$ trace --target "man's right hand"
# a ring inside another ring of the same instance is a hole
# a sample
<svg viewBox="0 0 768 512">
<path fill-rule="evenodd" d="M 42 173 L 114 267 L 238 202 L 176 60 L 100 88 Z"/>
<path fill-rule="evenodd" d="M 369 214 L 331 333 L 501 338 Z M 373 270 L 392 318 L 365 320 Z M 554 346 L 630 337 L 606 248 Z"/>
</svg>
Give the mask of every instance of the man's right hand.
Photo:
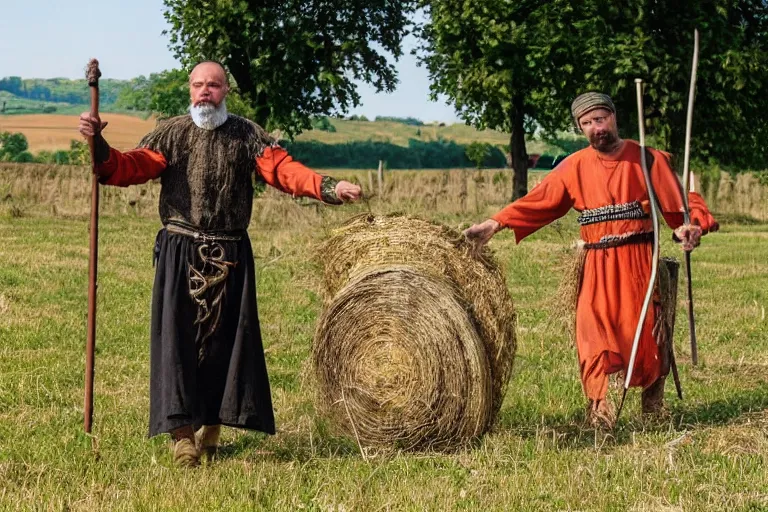
<svg viewBox="0 0 768 512">
<path fill-rule="evenodd" d="M 89 112 L 85 112 L 80 115 L 79 124 L 79 132 L 86 137 L 93 137 L 101 133 L 102 130 L 107 126 L 108 122 L 102 122 L 98 116 L 92 116 Z"/>
<path fill-rule="evenodd" d="M 463 233 L 467 240 L 474 243 L 477 248 L 481 248 L 488 243 L 495 233 L 501 230 L 503 226 L 498 222 L 492 219 L 489 219 L 479 224 L 476 224 L 465 230 Z"/>
</svg>

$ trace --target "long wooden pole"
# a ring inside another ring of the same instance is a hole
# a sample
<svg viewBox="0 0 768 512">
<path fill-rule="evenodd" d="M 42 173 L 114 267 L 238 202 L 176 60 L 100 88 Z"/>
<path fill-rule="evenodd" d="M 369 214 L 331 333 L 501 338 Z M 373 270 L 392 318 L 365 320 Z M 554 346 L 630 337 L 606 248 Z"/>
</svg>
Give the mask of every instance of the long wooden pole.
<svg viewBox="0 0 768 512">
<path fill-rule="evenodd" d="M 88 302 L 85 384 L 84 426 L 85 433 L 91 433 L 93 418 L 94 357 L 96 336 L 96 303 L 97 281 L 98 237 L 99 189 L 98 176 L 96 172 L 95 145 L 94 137 L 88 138 L 92 167 L 92 190 L 91 199 L 89 263 Z M 99 97 L 98 80 L 101 75 L 98 61 L 92 58 L 87 67 L 87 78 L 90 89 L 91 102 L 90 109 L 91 116 L 98 117 L 99 107 Z"/>
<path fill-rule="evenodd" d="M 659 235 L 659 221 L 657 207 L 658 203 L 647 164 L 645 138 L 645 127 L 643 101 L 643 79 L 635 78 L 637 98 L 639 138 L 641 157 L 641 164 L 648 194 L 651 212 L 653 231 L 653 246 L 651 272 L 645 297 L 641 310 L 628 363 L 621 401 L 616 416 L 616 424 L 617 424 L 625 402 L 627 391 L 631 381 L 640 340 L 649 308 L 652 298 L 658 271 L 660 246 Z"/>
<path fill-rule="evenodd" d="M 684 157 L 683 182 L 684 224 L 690 224 L 690 216 L 688 200 L 688 195 L 690 180 L 690 170 L 689 166 L 694 102 L 699 50 L 699 34 L 697 29 L 694 33 L 694 45 L 686 125 Z M 692 364 L 697 366 L 698 360 L 697 341 L 694 312 L 692 288 L 691 255 L 690 251 L 685 251 L 685 266 L 687 281 L 688 314 Z"/>
</svg>

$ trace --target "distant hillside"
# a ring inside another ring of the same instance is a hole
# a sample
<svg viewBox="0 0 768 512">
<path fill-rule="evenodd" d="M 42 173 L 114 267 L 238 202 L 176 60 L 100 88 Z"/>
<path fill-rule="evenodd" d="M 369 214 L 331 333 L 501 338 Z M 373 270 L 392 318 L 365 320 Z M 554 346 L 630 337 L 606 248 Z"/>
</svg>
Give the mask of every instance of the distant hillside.
<svg viewBox="0 0 768 512">
<path fill-rule="evenodd" d="M 72 126 L 77 122 L 65 117 L 78 115 L 88 107 L 89 93 L 86 79 L 24 79 L 20 77 L 0 78 L 0 131 L 19 131 L 27 136 L 31 151 L 65 149 L 69 147 Z M 504 152 L 509 142 L 508 134 L 488 130 L 480 131 L 462 124 L 445 125 L 427 124 L 415 117 L 400 118 L 389 116 L 378 116 L 373 122 L 353 115 L 350 119 L 332 118 L 318 118 L 314 129 L 300 134 L 295 142 L 314 142 L 330 145 L 359 142 L 368 142 L 407 147 L 414 141 L 418 144 L 452 142 L 463 146 L 475 142 L 487 143 Z M 108 131 L 117 135 L 117 147 L 131 147 L 154 125 L 154 121 L 139 122 L 136 118 L 146 119 L 150 117 L 149 94 L 153 86 L 175 78 L 166 72 L 127 80 L 104 79 L 100 81 L 100 110 L 105 113 L 131 115 L 133 119 L 114 118 Z M 527 145 L 529 154 L 558 154 L 572 151 L 573 141 L 566 141 L 562 144 L 554 145 L 532 139 Z M 44 118 L 24 118 L 31 114 L 47 114 Z M 62 115 L 63 119 L 58 119 L 50 114 Z"/>
<path fill-rule="evenodd" d="M 66 102 L 60 102 L 21 98 L 6 91 L 0 91 L 0 116 L 40 114 L 78 115 L 82 112 L 88 109 L 88 104 L 82 103 L 78 104 L 74 104 Z M 121 113 L 143 118 L 147 118 L 150 114 L 149 112 L 142 112 L 116 107 L 115 104 L 106 104 L 100 103 L 100 109 L 102 112 Z"/>
<path fill-rule="evenodd" d="M 424 142 L 443 140 L 465 145 L 474 142 L 484 142 L 500 148 L 508 145 L 508 135 L 492 131 L 478 131 L 471 127 L 459 124 L 445 126 L 427 125 L 418 127 L 390 121 L 355 121 L 331 119 L 335 132 L 312 130 L 297 136 L 296 141 L 315 141 L 330 145 L 363 141 L 386 142 L 399 146 L 408 146 L 409 138 Z M 71 139 L 80 139 L 77 129 L 77 115 L 84 110 L 83 105 L 67 105 L 68 109 L 75 110 L 69 115 L 12 115 L 0 116 L 0 132 L 21 132 L 27 137 L 31 151 L 68 149 Z M 155 121 L 122 114 L 108 113 L 102 117 L 110 123 L 104 134 L 116 148 L 123 149 L 133 148 L 155 125 Z M 530 141 L 527 145 L 529 153 L 562 153 L 564 149 L 539 141 Z M 0 106 L 4 96 L 0 92 Z"/>
<path fill-rule="evenodd" d="M 0 91 L 5 91 L 21 99 L 42 102 L 49 102 L 71 104 L 87 104 L 89 100 L 89 89 L 85 79 L 79 79 L 75 80 L 63 78 L 41 79 L 25 79 L 15 76 L 0 78 Z M 130 87 L 131 82 L 126 80 L 103 79 L 99 81 L 100 99 L 105 105 L 110 105 L 116 101 L 122 89 Z"/>
<path fill-rule="evenodd" d="M 390 142 L 397 145 L 406 146 L 410 138 L 425 141 L 442 139 L 451 140 L 463 144 L 474 142 L 484 142 L 499 146 L 509 144 L 509 137 L 503 133 L 491 131 L 479 131 L 471 127 L 459 124 L 439 126 L 435 125 L 429 125 L 415 126 L 393 121 L 351 121 L 331 117 L 330 121 L 334 128 L 334 132 L 323 131 L 317 129 L 305 132 L 298 136 L 296 140 L 314 140 L 330 144 L 352 141 L 367 140 L 382 142 Z"/>
</svg>

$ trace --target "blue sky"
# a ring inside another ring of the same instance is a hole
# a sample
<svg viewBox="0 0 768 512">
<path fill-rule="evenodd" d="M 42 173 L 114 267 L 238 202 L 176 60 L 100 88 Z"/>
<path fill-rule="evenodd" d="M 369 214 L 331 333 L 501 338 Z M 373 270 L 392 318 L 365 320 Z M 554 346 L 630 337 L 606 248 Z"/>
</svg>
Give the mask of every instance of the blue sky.
<svg viewBox="0 0 768 512">
<path fill-rule="evenodd" d="M 99 57 L 103 77 L 125 79 L 179 66 L 168 48 L 168 38 L 161 33 L 167 27 L 163 15 L 163 0 L 79 0 L 64 2 L 56 2 L 49 0 L 0 0 L 0 76 L 21 76 L 25 78 L 80 77 L 89 58 Z M 458 122 L 452 107 L 441 102 L 428 101 L 429 80 L 425 69 L 417 67 L 415 60 L 407 51 L 416 43 L 410 38 L 406 43 L 406 53 L 396 65 L 399 72 L 400 84 L 393 94 L 375 94 L 372 88 L 364 85 L 359 86 L 363 105 L 350 113 L 363 114 L 371 119 L 377 115 L 412 116 L 428 121 Z"/>
</svg>

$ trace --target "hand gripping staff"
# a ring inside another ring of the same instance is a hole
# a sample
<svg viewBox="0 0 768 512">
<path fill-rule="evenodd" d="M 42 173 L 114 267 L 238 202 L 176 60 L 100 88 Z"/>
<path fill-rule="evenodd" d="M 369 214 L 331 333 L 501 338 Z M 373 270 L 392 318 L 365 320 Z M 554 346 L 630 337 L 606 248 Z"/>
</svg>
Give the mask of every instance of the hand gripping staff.
<svg viewBox="0 0 768 512">
<path fill-rule="evenodd" d="M 651 273 L 645 298 L 642 307 L 635 334 L 629 363 L 626 372 L 626 377 L 621 400 L 616 417 L 616 425 L 621 413 L 633 372 L 639 343 L 649 308 L 652 299 L 658 271 L 660 247 L 659 236 L 659 221 L 656 195 L 653 186 L 649 169 L 647 165 L 645 139 L 643 104 L 643 81 L 639 77 L 636 81 L 639 131 L 639 138 L 641 157 L 641 165 L 643 172 L 650 203 L 653 233 L 653 248 Z"/>
<path fill-rule="evenodd" d="M 98 237 L 99 185 L 98 176 L 96 172 L 95 147 L 94 137 L 89 137 L 88 141 L 93 171 L 92 182 L 90 228 L 88 302 L 85 383 L 84 429 L 86 433 L 91 433 L 93 414 L 94 357 L 96 329 L 96 309 Z M 86 76 L 90 90 L 91 101 L 90 112 L 91 116 L 98 117 L 99 103 L 99 96 L 98 81 L 101 74 L 98 61 L 91 58 L 86 69 Z"/>
</svg>

